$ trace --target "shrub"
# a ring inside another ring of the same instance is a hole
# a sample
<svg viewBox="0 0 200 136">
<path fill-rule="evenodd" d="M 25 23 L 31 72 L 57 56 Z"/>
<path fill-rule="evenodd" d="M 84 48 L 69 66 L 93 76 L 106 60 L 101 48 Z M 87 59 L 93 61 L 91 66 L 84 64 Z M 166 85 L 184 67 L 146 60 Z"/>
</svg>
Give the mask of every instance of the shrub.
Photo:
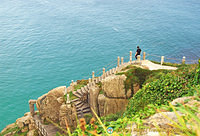
<svg viewBox="0 0 200 136">
<path fill-rule="evenodd" d="M 143 88 L 139 90 L 129 102 L 127 109 L 124 115 L 131 116 L 129 115 L 134 115 L 134 113 L 140 110 L 145 108 L 148 104 L 157 104 L 159 105 L 164 104 L 168 104 L 168 101 L 171 101 L 175 99 L 176 98 L 187 95 L 193 95 L 194 91 L 195 90 L 191 88 L 194 86 L 194 78 L 195 74 L 194 70 L 192 71 L 191 71 L 187 68 L 185 68 L 184 71 L 179 71 L 167 73 L 168 74 L 162 73 L 160 74 L 160 78 L 143 86 Z"/>
</svg>

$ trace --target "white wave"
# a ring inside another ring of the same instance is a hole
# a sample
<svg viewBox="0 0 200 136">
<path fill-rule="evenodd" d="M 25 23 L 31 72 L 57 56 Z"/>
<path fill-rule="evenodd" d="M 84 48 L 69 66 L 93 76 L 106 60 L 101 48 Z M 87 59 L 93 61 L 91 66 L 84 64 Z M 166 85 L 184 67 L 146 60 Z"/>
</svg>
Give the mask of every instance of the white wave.
<svg viewBox="0 0 200 136">
<path fill-rule="evenodd" d="M 119 29 L 115 28 L 117 27 L 112 27 L 113 30 L 119 32 Z"/>
</svg>

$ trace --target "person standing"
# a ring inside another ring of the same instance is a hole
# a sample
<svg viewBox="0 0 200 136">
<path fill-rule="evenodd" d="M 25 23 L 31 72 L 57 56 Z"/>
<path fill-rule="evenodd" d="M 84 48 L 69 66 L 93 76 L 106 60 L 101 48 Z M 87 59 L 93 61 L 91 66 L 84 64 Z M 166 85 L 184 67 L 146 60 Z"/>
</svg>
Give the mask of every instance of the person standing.
<svg viewBox="0 0 200 136">
<path fill-rule="evenodd" d="M 137 50 L 135 56 L 136 60 L 137 58 L 137 56 L 140 55 L 141 51 L 142 50 L 138 47 L 140 46 L 137 46 Z"/>
</svg>

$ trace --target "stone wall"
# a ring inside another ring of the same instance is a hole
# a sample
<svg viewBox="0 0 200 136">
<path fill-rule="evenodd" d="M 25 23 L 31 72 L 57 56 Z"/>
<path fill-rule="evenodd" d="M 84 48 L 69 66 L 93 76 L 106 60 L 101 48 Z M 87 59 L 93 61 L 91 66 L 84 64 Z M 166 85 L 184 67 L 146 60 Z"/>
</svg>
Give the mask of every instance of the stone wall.
<svg viewBox="0 0 200 136">
<path fill-rule="evenodd" d="M 47 118 L 57 123 L 59 122 L 59 125 L 64 128 L 66 128 L 65 120 L 66 120 L 70 128 L 76 128 L 76 110 L 73 104 L 66 104 L 64 98 L 65 85 L 60 87 L 58 87 L 50 91 L 46 94 L 38 98 L 36 104 L 38 111 L 39 109 L 40 116 L 43 121 L 43 123 L 46 119 Z"/>
<path fill-rule="evenodd" d="M 59 120 L 59 113 L 60 107 L 64 101 L 64 97 L 62 96 L 64 96 L 65 86 L 60 86 L 62 87 L 58 87 L 50 91 L 46 94 L 38 98 L 36 103 L 37 109 L 38 109 L 41 116 L 44 121 L 46 119 L 44 118 L 48 118 L 55 122 L 58 122 Z"/>
<path fill-rule="evenodd" d="M 99 116 L 103 116 L 116 113 L 122 111 L 124 111 L 128 103 L 128 98 L 132 97 L 131 96 L 131 90 L 128 90 L 126 94 L 125 92 L 124 81 L 126 80 L 126 76 L 124 75 L 111 75 L 102 80 L 100 84 L 102 85 L 100 87 L 96 85 L 90 89 L 90 105 Z M 139 89 L 139 85 L 136 84 L 134 87 L 134 93 L 138 91 Z M 101 94 L 98 93 L 102 92 L 101 93 Z"/>
</svg>

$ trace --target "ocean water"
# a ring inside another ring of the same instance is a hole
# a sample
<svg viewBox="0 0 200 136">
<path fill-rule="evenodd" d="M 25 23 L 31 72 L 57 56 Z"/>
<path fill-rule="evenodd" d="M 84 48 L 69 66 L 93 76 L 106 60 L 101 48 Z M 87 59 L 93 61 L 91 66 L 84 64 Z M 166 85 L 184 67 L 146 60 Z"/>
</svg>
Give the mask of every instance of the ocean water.
<svg viewBox="0 0 200 136">
<path fill-rule="evenodd" d="M 106 0 L 27 0 L 1 0 L 0 3 L 0 130 L 4 128 L 7 124 L 14 122 L 25 113 L 29 111 L 28 99 L 36 99 L 43 94 L 56 87 L 65 85 L 69 85 L 70 81 L 91 77 L 91 71 L 101 70 L 106 64 L 116 64 L 117 56 L 123 56 L 127 61 L 131 49 L 134 53 L 138 44 L 144 51 L 150 54 L 163 55 L 169 58 L 181 59 L 185 55 L 187 60 L 197 60 L 200 56 L 200 1 L 196 0 Z M 159 57 L 149 56 L 149 59 L 161 60 Z"/>
</svg>

